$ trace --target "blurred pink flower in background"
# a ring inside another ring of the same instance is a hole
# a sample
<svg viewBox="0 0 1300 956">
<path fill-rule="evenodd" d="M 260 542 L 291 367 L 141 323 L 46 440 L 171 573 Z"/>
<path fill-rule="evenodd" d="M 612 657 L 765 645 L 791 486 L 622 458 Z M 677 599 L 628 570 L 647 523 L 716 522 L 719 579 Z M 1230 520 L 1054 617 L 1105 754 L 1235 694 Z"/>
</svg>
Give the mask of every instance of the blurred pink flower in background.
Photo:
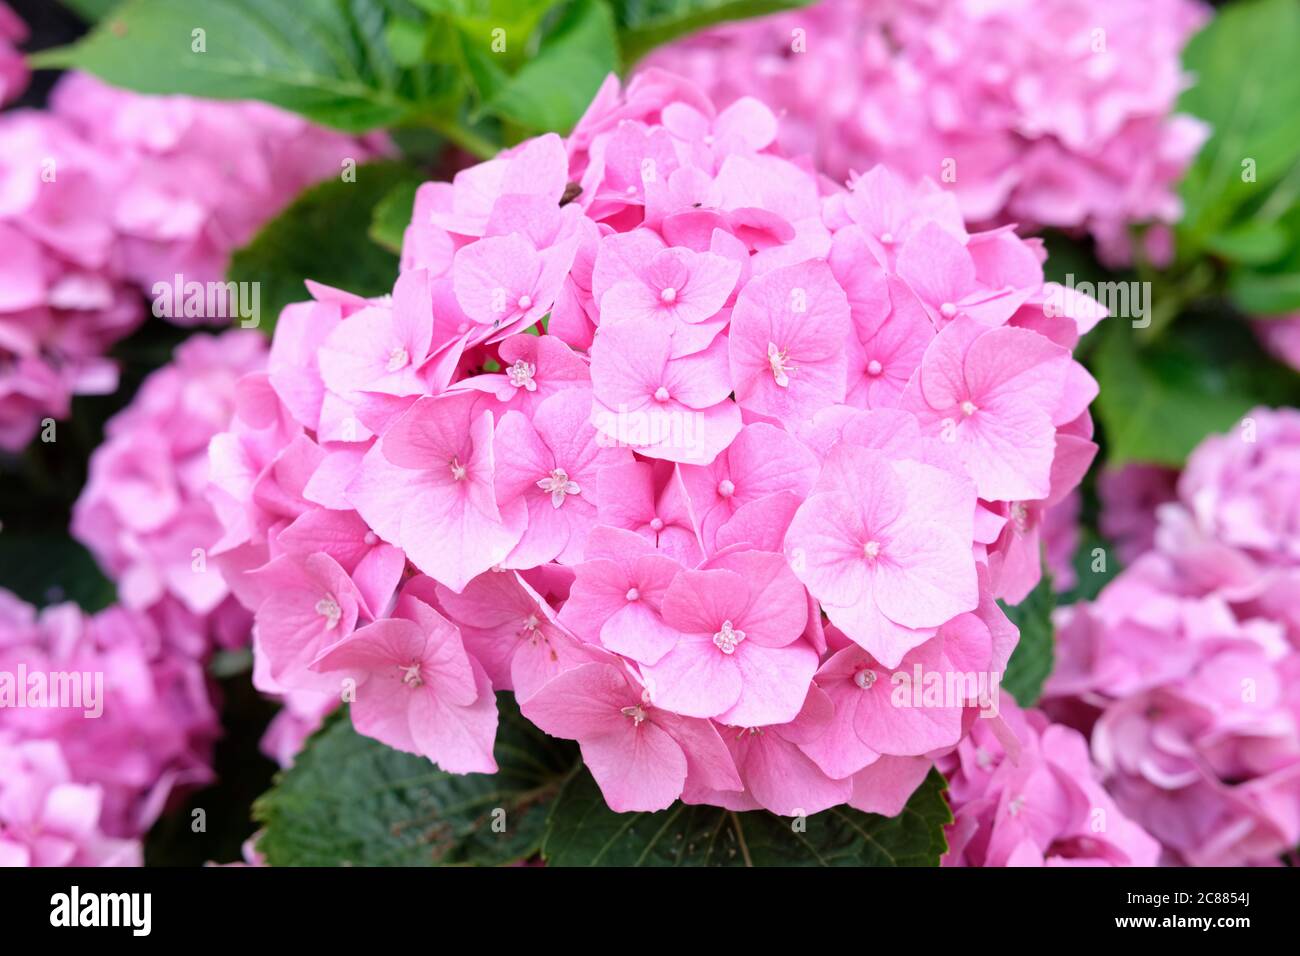
<svg viewBox="0 0 1300 956">
<path fill-rule="evenodd" d="M 0 591 L 0 670 L 8 675 L 41 674 L 49 684 L 56 675 L 80 674 L 81 706 L 69 706 L 65 699 L 0 707 L 0 735 L 13 742 L 50 741 L 59 747 L 71 782 L 95 788 L 99 830 L 112 837 L 135 838 L 145 833 L 176 794 L 211 781 L 211 745 L 220 732 L 203 662 L 169 646 L 153 623 L 141 613 L 116 606 L 88 616 L 72 604 L 55 605 L 38 612 L 6 591 Z"/>
<path fill-rule="evenodd" d="M 1177 484 L 1177 497 L 1155 508 L 1153 550 L 1138 558 L 1092 601 L 1057 611 L 1057 663 L 1045 689 L 1045 710 L 1091 735 L 1093 756 L 1119 805 L 1163 843 L 1168 862 L 1224 866 L 1273 863 L 1300 840 L 1300 413 L 1294 409 L 1253 409 L 1228 433 L 1209 437 L 1193 452 Z M 1167 475 L 1129 471 L 1129 487 L 1167 487 Z M 1132 507 L 1119 527 L 1137 528 Z"/>
<path fill-rule="evenodd" d="M 109 837 L 101 830 L 102 787 L 74 782 L 58 743 L 52 740 L 15 741 L 0 727 L 0 867 L 57 866 L 139 866 L 143 858 L 139 840 Z"/>
<path fill-rule="evenodd" d="M 1090 761 L 1085 737 L 1068 727 L 1053 723 L 1039 710 L 1021 710 L 1004 691 L 996 718 L 975 720 L 968 737 L 937 763 L 948 779 L 948 797 L 955 821 L 947 830 L 949 848 L 941 863 L 946 866 L 1154 866 L 1160 849 L 1155 840 L 1115 805 Z"/>
<path fill-rule="evenodd" d="M 679 71 L 696 81 L 723 107 L 746 95 L 771 103 L 781 119 L 780 144 L 791 154 L 811 153 L 820 170 L 839 180 L 883 162 L 909 177 L 929 177 L 956 193 L 966 220 L 981 224 L 1015 222 L 1030 228 L 1049 226 L 1092 231 L 1107 259 L 1128 259 L 1130 224 L 1175 221 L 1181 212 L 1173 187 L 1208 133 L 1199 120 L 1170 114 L 1186 82 L 1178 57 L 1185 41 L 1208 17 L 1208 7 L 1190 0 L 825 0 L 809 8 L 711 29 L 651 54 L 645 64 Z"/>
<path fill-rule="evenodd" d="M 1267 349 L 1275 356 L 1295 369 L 1300 370 L 1300 314 L 1290 316 L 1261 319 L 1252 323 L 1256 333 Z"/>
<path fill-rule="evenodd" d="M 27 39 L 28 33 L 26 26 L 7 4 L 0 0 L 0 106 L 3 106 L 18 96 L 26 87 L 29 73 L 21 53 L 15 48 Z"/>
<path fill-rule="evenodd" d="M 261 103 L 204 100 L 181 96 L 147 96 L 111 87 L 87 73 L 65 75 L 50 94 L 49 111 L 69 124 L 87 145 L 120 169 L 121 187 L 106 197 L 108 219 L 119 246 L 121 275 L 148 292 L 156 282 L 172 283 L 175 274 L 198 283 L 223 280 L 231 254 L 309 185 L 342 174 L 346 160 L 360 165 L 386 148 L 383 135 L 356 138 L 320 127 L 286 111 Z M 171 317 L 179 324 L 197 324 L 181 315 Z"/>
<path fill-rule="evenodd" d="M 204 334 L 191 337 L 177 348 L 174 359 L 148 377 L 129 406 L 107 423 L 105 441 L 91 456 L 89 478 L 73 510 L 72 533 L 93 553 L 107 575 L 116 582 L 119 600 L 127 607 L 152 613 L 170 640 L 194 642 L 187 649 L 194 657 L 204 656 L 212 647 L 246 643 L 252 618 L 232 597 L 218 568 L 208 566 L 208 553 L 221 536 L 221 527 L 205 495 L 208 479 L 208 441 L 228 427 L 235 410 L 237 380 L 265 365 L 267 349 L 266 337 L 254 330 L 234 330 L 217 337 Z"/>
</svg>

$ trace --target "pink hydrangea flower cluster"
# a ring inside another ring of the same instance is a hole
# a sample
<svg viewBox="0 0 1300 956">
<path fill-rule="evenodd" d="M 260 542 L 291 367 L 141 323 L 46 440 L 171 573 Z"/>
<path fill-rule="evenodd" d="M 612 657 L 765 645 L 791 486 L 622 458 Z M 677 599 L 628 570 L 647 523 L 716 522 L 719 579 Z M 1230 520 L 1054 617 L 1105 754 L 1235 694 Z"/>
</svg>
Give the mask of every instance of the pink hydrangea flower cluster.
<svg viewBox="0 0 1300 956">
<path fill-rule="evenodd" d="M 144 96 L 109 86 L 89 74 L 70 73 L 50 93 L 52 114 L 69 123 L 87 144 L 119 171 L 121 187 L 105 197 L 107 217 L 116 237 L 122 275 L 148 292 L 158 282 L 172 283 L 177 274 L 186 282 L 223 281 L 231 253 L 311 184 L 343 174 L 345 163 L 359 164 L 387 150 L 386 139 L 378 134 L 359 139 L 315 125 L 287 111 L 256 102 L 222 102 L 179 96 Z M 177 324 L 196 324 L 213 319 L 171 314 Z"/>
<path fill-rule="evenodd" d="M 30 109 L 0 114 L 0 263 L 0 449 L 19 450 L 31 440 L 45 418 L 66 418 L 73 395 L 110 393 L 117 388 L 117 367 L 103 356 L 108 348 L 138 325 L 145 314 L 141 297 L 120 275 L 109 205 L 122 184 L 121 172 L 112 159 L 87 144 L 70 124 L 56 116 Z"/>
<path fill-rule="evenodd" d="M 1208 438 L 1192 455 L 1178 483 L 1177 500 L 1159 507 L 1154 550 L 1141 557 L 1102 591 L 1096 602 L 1059 611 L 1057 667 L 1046 688 L 1048 711 L 1091 733 L 1093 755 L 1119 805 L 1161 842 L 1171 862 L 1226 866 L 1270 863 L 1300 842 L 1300 492 L 1300 411 L 1260 409 L 1252 411 L 1233 433 Z"/>
<path fill-rule="evenodd" d="M 230 647 L 247 641 L 252 618 L 231 595 L 221 572 L 207 563 L 208 550 L 219 540 L 223 529 L 205 495 L 208 479 L 208 443 L 213 436 L 226 429 L 234 413 L 237 380 L 266 365 L 266 337 L 254 330 L 233 330 L 218 336 L 194 335 L 177 348 L 173 362 L 150 374 L 129 406 L 107 423 L 105 442 L 92 454 L 88 481 L 74 508 L 72 531 L 116 583 L 119 601 L 126 607 L 151 615 L 169 640 L 195 658 L 203 657 L 215 646 Z"/>
<path fill-rule="evenodd" d="M 143 860 L 139 840 L 109 837 L 99 828 L 103 796 L 102 787 L 74 782 L 58 742 L 51 740 L 14 741 L 0 728 L 0 867 L 63 866 L 140 866 Z"/>
<path fill-rule="evenodd" d="M 979 721 L 953 752 L 943 756 L 938 763 L 948 780 L 948 797 L 955 818 L 947 833 L 949 848 L 941 863 L 946 866 L 1155 866 L 1159 855 L 1159 843 L 1122 813 L 1104 789 L 1089 758 L 1087 740 L 1073 728 L 1051 723 L 1040 710 L 1021 710 L 1005 691 L 1000 706 L 1002 725 Z"/>
<path fill-rule="evenodd" d="M 104 354 L 146 316 L 142 292 L 154 298 L 156 282 L 172 287 L 222 280 L 231 253 L 311 183 L 342 173 L 345 161 L 363 162 L 387 150 L 386 139 L 370 137 L 359 139 L 317 127 L 289 113 L 258 103 L 221 103 L 178 96 L 152 97 L 116 90 L 85 74 L 64 76 L 51 94 L 49 111 L 19 110 L 0 115 L 0 328 L 0 449 L 20 451 L 48 419 L 66 419 L 73 395 L 111 394 L 117 387 L 117 368 Z M 22 90 L 27 72 L 12 44 L 25 38 L 25 26 L 0 2 L 0 104 Z M 163 315 L 183 325 L 230 318 L 193 316 L 173 307 Z"/>
<path fill-rule="evenodd" d="M 57 605 L 39 612 L 4 590 L 0 593 L 0 754 L 0 852 L 21 860 L 23 847 L 34 865 L 138 861 L 138 849 L 113 841 L 133 840 L 144 834 L 176 793 L 211 781 L 210 751 L 219 729 L 201 662 L 171 648 L 149 617 L 117 605 L 90 616 L 71 604 Z"/>
<path fill-rule="evenodd" d="M 3 106 L 17 97 L 26 87 L 28 81 L 29 73 L 22 54 L 16 47 L 27 40 L 28 32 L 26 26 L 7 4 L 0 0 L 0 106 Z"/>
<path fill-rule="evenodd" d="M 1195 0 L 979 0 L 886 0 L 824 0 L 810 8 L 709 30 L 654 54 L 646 62 L 686 73 L 724 105 L 747 95 L 759 95 L 782 111 L 782 144 L 795 153 L 810 152 L 827 172 L 841 177 L 882 162 L 910 176 L 938 179 L 957 196 L 968 221 L 1090 229 L 1112 259 L 1126 257 L 1131 223 L 1176 221 L 1181 209 L 1172 187 L 1207 135 L 1203 123 L 1170 113 L 1185 82 L 1179 59 L 1183 43 L 1207 18 L 1207 8 Z"/>
<path fill-rule="evenodd" d="M 212 440 L 211 499 L 226 531 L 216 548 L 236 594 L 254 610 L 260 687 L 347 698 L 357 730 L 456 772 L 492 772 L 498 691 L 513 691 L 525 716 L 552 735 L 575 739 L 612 809 L 657 810 L 677 799 L 794 815 L 841 804 L 895 814 L 940 753 L 957 745 L 1006 663 L 1018 636 L 993 599 L 1022 597 L 1038 579 L 1042 511 L 1074 488 L 1095 453 L 1087 407 L 1097 388 L 1070 350 L 1103 312 L 1077 296 L 1065 312 L 1043 306 L 1066 291 L 1043 285 L 1041 248 L 1006 229 L 968 233 L 952 195 L 873 169 L 844 189 L 779 153 L 775 115 L 749 98 L 720 111 L 693 85 L 651 70 L 622 90 L 612 76 L 567 141 L 548 134 L 419 191 L 392 296 L 370 301 L 322 286 L 279 318 L 267 370 L 242 380 L 232 429 Z M 923 695 L 922 679 L 970 676 L 949 695 Z"/>
</svg>

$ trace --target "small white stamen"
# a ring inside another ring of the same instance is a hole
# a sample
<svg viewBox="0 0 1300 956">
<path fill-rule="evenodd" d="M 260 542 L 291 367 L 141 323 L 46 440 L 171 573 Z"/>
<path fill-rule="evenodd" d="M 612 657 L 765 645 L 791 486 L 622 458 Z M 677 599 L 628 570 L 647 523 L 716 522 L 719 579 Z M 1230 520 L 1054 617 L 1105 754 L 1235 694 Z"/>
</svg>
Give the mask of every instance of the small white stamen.
<svg viewBox="0 0 1300 956">
<path fill-rule="evenodd" d="M 947 318 L 953 318 L 957 313 L 957 307 L 952 302 L 946 302 L 940 305 L 940 311 L 943 316 Z"/>
<path fill-rule="evenodd" d="M 337 626 L 341 617 L 341 607 L 331 594 L 319 599 L 315 606 L 315 611 L 326 619 L 326 629 L 330 630 Z"/>
<path fill-rule="evenodd" d="M 649 524 L 651 529 L 656 532 L 662 531 L 665 525 L 663 520 L 656 516 L 650 520 Z"/>
<path fill-rule="evenodd" d="M 1009 515 L 1014 526 L 1017 531 L 1022 534 L 1027 530 L 1028 520 L 1028 512 L 1024 502 L 1012 502 L 1009 507 Z"/>
<path fill-rule="evenodd" d="M 1026 802 L 1026 798 L 1024 794 L 1020 794 L 1011 800 L 1008 805 L 1008 811 L 1010 816 L 1017 817 L 1023 808 Z"/>
<path fill-rule="evenodd" d="M 677 296 L 677 290 L 671 287 L 667 287 L 662 290 L 660 294 L 661 300 L 665 303 L 670 303 L 674 302 Z"/>
<path fill-rule="evenodd" d="M 536 391 L 537 387 L 534 377 L 536 369 L 533 364 L 520 359 L 513 363 L 505 372 L 511 385 L 517 388 L 522 388 L 530 392 Z"/>
<path fill-rule="evenodd" d="M 643 708 L 639 706 L 629 706 L 621 709 L 621 713 L 625 716 L 631 718 L 635 726 L 639 726 L 646 718 L 646 714 Z"/>
<path fill-rule="evenodd" d="M 885 231 L 879 237 L 879 241 L 884 245 L 888 246 L 893 244 L 895 240 L 891 232 Z"/>
<path fill-rule="evenodd" d="M 969 417 L 973 415 L 978 410 L 974 403 L 969 400 L 961 402 L 960 408 L 964 416 Z"/>
<path fill-rule="evenodd" d="M 734 494 L 735 490 L 735 486 L 733 482 L 728 479 L 724 479 L 718 484 L 717 491 L 721 497 L 728 498 Z"/>
<path fill-rule="evenodd" d="M 402 674 L 401 682 L 413 688 L 421 686 L 423 682 L 420 672 L 420 665 L 414 663 L 407 666 L 397 665 Z"/>
<path fill-rule="evenodd" d="M 565 502 L 567 496 L 579 494 L 581 490 L 578 484 L 570 479 L 564 469 L 556 468 L 548 476 L 538 480 L 536 484 L 538 488 L 551 496 L 553 507 L 558 510 Z"/>
<path fill-rule="evenodd" d="M 868 374 L 873 377 L 878 376 L 883 372 L 883 365 L 877 360 L 873 359 L 868 362 L 866 369 Z"/>
<path fill-rule="evenodd" d="M 789 372 L 795 371 L 797 367 L 787 364 L 789 360 L 787 351 L 779 349 L 775 343 L 769 341 L 767 351 L 770 367 L 776 384 L 783 388 L 789 386 Z"/>
<path fill-rule="evenodd" d="M 670 394 L 666 387 L 661 385 L 655 391 L 653 396 L 657 402 L 667 402 L 670 398 Z"/>
<path fill-rule="evenodd" d="M 638 600 L 640 596 L 639 590 L 634 586 L 627 591 L 625 596 L 627 601 L 634 602 Z"/>
<path fill-rule="evenodd" d="M 467 469 L 460 463 L 458 458 L 454 457 L 449 463 L 450 472 L 455 481 L 463 481 L 467 476 Z"/>
<path fill-rule="evenodd" d="M 378 542 L 378 536 L 372 531 L 367 531 L 363 538 L 363 543 L 369 547 L 374 547 Z"/>
<path fill-rule="evenodd" d="M 518 299 L 517 306 L 522 310 L 528 310 L 532 305 L 532 297 L 526 294 Z"/>
<path fill-rule="evenodd" d="M 733 654 L 736 648 L 745 638 L 745 632 L 735 628 L 730 620 L 725 620 L 720 631 L 713 636 L 713 643 L 725 654 L 729 655 Z"/>
<path fill-rule="evenodd" d="M 625 191 L 626 195 L 631 196 L 636 195 L 637 191 L 637 187 L 634 185 L 629 185 Z"/>
<path fill-rule="evenodd" d="M 881 545 L 879 541 L 873 540 L 869 540 L 864 544 L 863 551 L 865 557 L 872 560 L 876 559 L 881 552 Z"/>
<path fill-rule="evenodd" d="M 875 672 L 867 667 L 855 672 L 854 679 L 855 684 L 861 689 L 866 690 L 871 688 L 877 680 L 877 676 Z"/>
<path fill-rule="evenodd" d="M 392 349 L 389 354 L 386 366 L 386 371 L 391 372 L 395 372 L 407 366 L 410 362 L 409 355 L 404 347 L 398 346 Z"/>
</svg>

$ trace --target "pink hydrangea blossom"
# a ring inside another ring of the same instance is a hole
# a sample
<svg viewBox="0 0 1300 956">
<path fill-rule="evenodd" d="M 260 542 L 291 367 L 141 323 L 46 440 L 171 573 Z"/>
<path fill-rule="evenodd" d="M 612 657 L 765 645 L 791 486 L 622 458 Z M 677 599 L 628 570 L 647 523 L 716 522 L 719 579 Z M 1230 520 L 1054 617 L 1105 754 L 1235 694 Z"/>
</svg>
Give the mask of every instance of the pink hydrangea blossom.
<svg viewBox="0 0 1300 956">
<path fill-rule="evenodd" d="M 1208 437 L 1191 455 L 1173 496 L 1148 517 L 1155 548 L 1137 558 L 1091 602 L 1058 611 L 1057 666 L 1046 687 L 1046 708 L 1056 716 L 1090 733 L 1093 757 L 1119 806 L 1161 842 L 1166 859 L 1181 864 L 1225 866 L 1272 863 L 1300 840 L 1300 683 L 1300 628 L 1297 518 L 1297 451 L 1300 447 L 1300 414 L 1293 409 L 1253 409 L 1229 433 Z M 1151 486 L 1149 472 L 1127 478 L 1145 491 Z M 1169 486 L 1168 476 L 1159 473 L 1155 486 L 1163 493 Z M 1124 526 L 1137 527 L 1136 514 Z"/>
<path fill-rule="evenodd" d="M 342 172 L 345 161 L 363 162 L 384 148 L 382 141 L 356 139 L 310 123 L 284 110 L 254 102 L 221 102 L 178 96 L 143 96 L 111 87 L 87 73 L 67 74 L 50 94 L 50 110 L 122 174 L 122 187 L 105 197 L 109 224 L 117 235 L 122 275 L 148 291 L 158 282 L 172 284 L 177 273 L 187 282 L 223 281 L 230 254 L 308 186 Z M 171 315 L 179 324 L 193 324 L 204 317 Z"/>
<path fill-rule="evenodd" d="M 74 508 L 72 531 L 92 552 L 116 585 L 121 603 L 167 621 L 164 633 L 171 639 L 197 634 L 202 640 L 188 652 L 201 658 L 214 642 L 228 646 L 246 641 L 251 620 L 231 594 L 218 568 L 208 566 L 208 553 L 221 536 L 221 526 L 205 495 L 208 482 L 208 441 L 228 426 L 234 411 L 238 378 L 265 365 L 266 339 L 258 332 L 236 330 L 217 337 L 198 335 L 179 346 L 173 361 L 149 376 L 129 406 L 106 424 L 106 440 L 91 457 L 89 479 Z"/>
<path fill-rule="evenodd" d="M 138 848 L 102 839 L 132 840 L 144 834 L 167 805 L 183 792 L 211 782 L 211 746 L 219 731 L 203 662 L 172 646 L 148 616 L 116 605 L 90 616 L 68 603 L 39 611 L 0 590 L 0 669 L 6 694 L 18 694 L 25 682 L 28 694 L 0 705 L 0 765 L 15 759 L 0 776 L 0 848 L 9 853 L 6 829 L 15 826 L 19 844 L 24 841 L 24 827 L 38 827 L 45 818 L 54 830 L 50 845 L 29 847 L 32 862 L 41 866 L 46 852 L 57 855 L 61 865 L 106 857 L 122 863 L 138 860 Z M 32 686 L 55 688 L 54 677 L 76 674 L 80 692 L 74 697 L 54 695 L 32 699 Z"/>
<path fill-rule="evenodd" d="M 50 437 L 48 422 L 68 417 L 72 396 L 110 393 L 117 388 L 117 366 L 104 356 L 109 347 L 135 328 L 145 315 L 140 300 L 120 275 L 109 203 L 122 184 L 122 170 L 84 141 L 70 123 L 59 117 L 27 109 L 0 114 L 0 244 L 6 252 L 0 259 L 0 449 L 19 450 L 43 428 Z"/>
<path fill-rule="evenodd" d="M 947 829 L 949 848 L 942 861 L 945 866 L 1155 866 L 1160 847 L 1146 831 L 1122 812 L 1100 784 L 1098 770 L 1090 763 L 1086 740 L 1072 728 L 1050 723 L 1043 713 L 1033 710 L 1021 711 L 1006 693 L 1001 704 L 1001 728 L 978 723 L 956 749 L 938 761 L 948 780 L 954 823 Z"/>
<path fill-rule="evenodd" d="M 845 177 L 882 162 L 911 177 L 930 177 L 954 193 L 967 220 L 982 224 L 1007 222 L 1091 230 L 1109 257 L 1127 259 L 1131 224 L 1176 222 L 1181 208 L 1173 187 L 1209 132 L 1197 119 L 1173 113 L 1177 96 L 1188 83 L 1179 56 L 1186 39 L 1206 21 L 1209 10 L 1196 0 L 1163 0 L 1135 5 L 1124 0 L 1007 0 L 977 3 L 936 3 L 931 0 L 892 0 L 886 3 L 823 0 L 809 8 L 715 27 L 651 54 L 643 68 L 679 70 L 732 110 L 758 96 L 781 113 L 776 142 L 794 154 L 809 153 L 830 176 Z M 750 128 L 766 143 L 770 124 L 753 123 Z"/>
<path fill-rule="evenodd" d="M 139 840 L 109 837 L 101 830 L 102 789 L 95 785 L 75 782 L 56 740 L 12 741 L 0 728 L 0 867 L 52 866 L 140 866 L 143 860 Z"/>
<path fill-rule="evenodd" d="M 287 307 L 277 326 L 266 369 L 240 380 L 231 427 L 210 442 L 210 499 L 223 531 L 214 551 L 234 594 L 255 612 L 259 687 L 288 698 L 307 720 L 286 719 L 285 740 L 357 685 L 351 716 L 357 730 L 458 772 L 490 770 L 495 712 L 483 686 L 514 693 L 524 715 L 552 735 L 576 740 L 610 807 L 656 811 L 677 800 L 794 815 L 840 805 L 895 815 L 941 754 L 953 751 L 990 707 L 1018 635 L 995 600 L 1028 592 L 1038 577 L 1042 513 L 1071 492 L 1095 452 L 1087 409 L 1096 387 L 1070 352 L 1104 313 L 1094 302 L 1068 318 L 1048 310 L 1040 247 L 1005 229 L 969 233 L 950 194 L 876 168 L 842 189 L 780 152 L 775 114 L 756 99 L 720 111 L 681 78 L 650 70 L 623 88 L 611 77 L 568 139 L 547 134 L 418 192 L 392 297 L 370 301 L 312 284 L 312 300 Z M 937 678 L 958 689 L 936 701 L 921 688 Z"/>
<path fill-rule="evenodd" d="M 16 49 L 17 45 L 25 42 L 28 36 L 27 27 L 6 3 L 0 2 L 0 107 L 16 98 L 26 87 L 29 74 L 22 53 Z"/>
</svg>

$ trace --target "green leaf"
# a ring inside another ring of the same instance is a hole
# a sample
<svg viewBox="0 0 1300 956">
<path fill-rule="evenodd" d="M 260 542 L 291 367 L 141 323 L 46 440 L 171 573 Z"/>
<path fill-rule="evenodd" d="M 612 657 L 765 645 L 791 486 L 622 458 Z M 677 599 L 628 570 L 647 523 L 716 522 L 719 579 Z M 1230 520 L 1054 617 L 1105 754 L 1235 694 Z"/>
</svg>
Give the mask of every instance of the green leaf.
<svg viewBox="0 0 1300 956">
<path fill-rule="evenodd" d="M 610 10 L 602 0 L 574 0 L 554 28 L 543 37 L 539 52 L 512 77 L 500 84 L 486 105 L 487 111 L 528 128 L 567 132 L 581 116 L 607 75 L 618 70 L 618 43 Z"/>
<path fill-rule="evenodd" d="M 145 93 L 176 93 L 220 99 L 260 99 L 300 113 L 320 123 L 353 132 L 413 122 L 433 123 L 470 150 L 489 156 L 496 147 L 462 126 L 458 112 L 465 92 L 463 80 L 452 66 L 427 63 L 404 68 L 389 47 L 393 22 L 418 20 L 422 15 L 408 0 L 291 0 L 125 0 L 87 36 L 73 45 L 39 53 L 32 59 L 35 66 L 89 70 L 112 84 Z"/>
<path fill-rule="evenodd" d="M 1300 309 L 1300 272 L 1236 270 L 1230 278 L 1228 291 L 1237 307 L 1251 315 L 1280 317 Z"/>
<path fill-rule="evenodd" d="M 1189 453 L 1207 434 L 1227 430 L 1254 406 L 1296 404 L 1300 378 L 1265 355 L 1247 325 L 1220 315 L 1199 317 L 1185 316 L 1177 327 L 1177 335 L 1167 335 L 1149 347 L 1140 348 L 1134 330 L 1125 321 L 1107 320 L 1092 334 L 1099 338 L 1089 364 L 1101 387 L 1095 406 L 1104 431 L 1107 463 L 1113 466 L 1135 461 L 1180 468 Z"/>
<path fill-rule="evenodd" d="M 549 800 L 576 763 L 576 748 L 542 733 L 520 715 L 511 695 L 499 694 L 500 721 L 494 753 L 500 769 L 496 774 L 448 774 L 421 756 L 403 753 L 356 733 L 345 713 L 337 715 L 309 741 L 291 768 L 278 775 L 275 786 L 254 804 L 254 815 L 265 828 L 257 846 L 271 865 L 359 865 L 420 866 L 450 864 L 500 865 L 527 858 L 540 848 Z M 502 833 L 492 825 L 499 819 L 505 824 Z"/>
<path fill-rule="evenodd" d="M 1197 82 L 1180 97 L 1178 108 L 1210 123 L 1214 131 L 1184 178 L 1181 189 L 1186 214 L 1178 229 L 1180 253 L 1194 254 L 1209 236 L 1224 231 L 1242 206 L 1265 195 L 1270 187 L 1292 171 L 1300 157 L 1300 71 L 1294 69 L 1296 50 L 1300 48 L 1300 4 L 1292 0 L 1248 0 L 1218 10 L 1207 26 L 1186 45 L 1183 60 Z M 1253 164 L 1253 180 L 1244 176 L 1243 163 Z"/>
<path fill-rule="evenodd" d="M 100 570 L 93 557 L 80 543 L 61 533 L 32 534 L 9 531 L 0 533 L 0 567 L 4 568 L 3 587 L 25 600 L 39 607 L 71 600 L 91 614 L 103 609 L 115 600 L 116 592 L 113 584 Z"/>
<path fill-rule="evenodd" d="M 1218 256 L 1233 262 L 1260 264 L 1270 262 L 1284 253 L 1287 247 L 1288 237 L 1285 229 L 1277 223 L 1249 222 L 1210 237 L 1206 247 Z"/>
<path fill-rule="evenodd" d="M 311 279 L 366 297 L 390 293 L 398 272 L 398 258 L 392 250 L 358 239 L 369 232 L 378 204 L 400 186 L 412 186 L 423 180 L 419 172 L 401 163 L 385 162 L 357 166 L 355 183 L 332 179 L 308 190 L 259 232 L 249 244 L 235 253 L 227 276 L 231 281 L 260 283 L 261 327 L 270 333 L 284 305 L 309 298 L 302 282 Z"/>
<path fill-rule="evenodd" d="M 1040 582 L 1020 604 L 1011 606 L 999 601 L 1004 611 L 1020 632 L 1019 640 L 1003 676 L 1002 685 L 1022 707 L 1034 706 L 1041 694 L 1043 684 L 1052 671 L 1054 660 L 1054 630 L 1051 617 L 1057 603 L 1050 576 L 1044 567 Z"/>
<path fill-rule="evenodd" d="M 411 224 L 412 211 L 415 207 L 415 191 L 420 188 L 420 183 L 412 181 L 400 184 L 376 204 L 374 214 L 370 220 L 370 238 L 391 252 L 401 255 L 403 238 L 406 234 L 406 227 Z"/>
<path fill-rule="evenodd" d="M 656 46 L 662 45 L 682 36 L 728 20 L 762 16 L 784 10 L 808 5 L 813 0 L 612 0 L 625 60 L 630 66 Z"/>
<path fill-rule="evenodd" d="M 943 795 L 946 785 L 939 772 L 932 770 L 898 817 L 888 818 L 840 806 L 800 820 L 802 831 L 795 831 L 795 820 L 760 811 L 738 813 L 708 806 L 678 804 L 657 813 L 616 813 L 608 808 L 594 779 L 584 769 L 567 782 L 550 811 L 542 853 L 549 866 L 935 866 L 947 848 L 943 827 L 953 819 Z"/>
</svg>

